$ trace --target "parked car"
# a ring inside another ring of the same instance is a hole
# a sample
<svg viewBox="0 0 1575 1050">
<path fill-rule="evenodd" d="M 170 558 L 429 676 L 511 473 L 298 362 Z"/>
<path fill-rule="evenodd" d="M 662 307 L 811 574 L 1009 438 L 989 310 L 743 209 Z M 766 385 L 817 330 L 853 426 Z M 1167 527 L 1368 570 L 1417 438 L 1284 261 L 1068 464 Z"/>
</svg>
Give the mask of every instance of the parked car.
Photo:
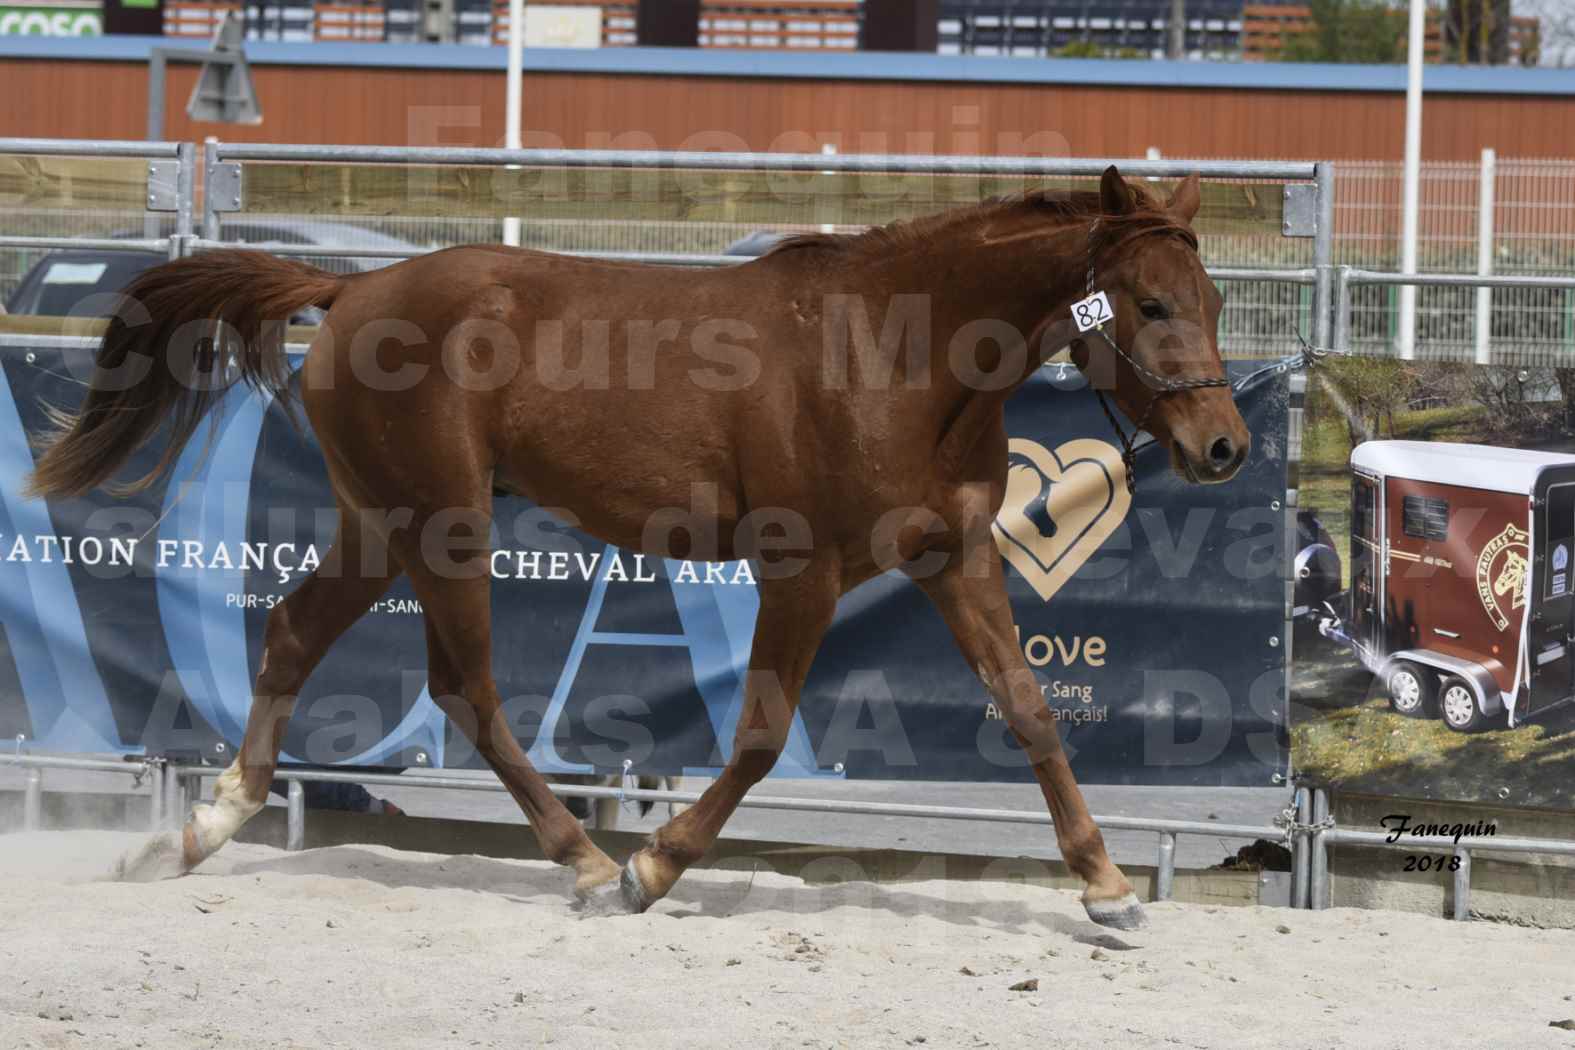
<svg viewBox="0 0 1575 1050">
<path fill-rule="evenodd" d="M 140 273 L 166 260 L 164 254 L 141 250 L 66 249 L 51 252 L 32 267 L 3 306 L 11 314 L 104 316 L 94 309 L 79 310 L 79 305 L 93 294 L 118 292 Z M 399 251 L 420 254 L 429 250 L 388 235 L 345 224 L 287 219 L 258 219 L 236 218 L 221 227 L 221 239 L 242 246 L 263 249 L 280 246 L 320 245 L 325 247 Z M 388 265 L 398 259 L 327 256 L 305 256 L 302 260 L 338 273 L 364 272 Z M 313 309 L 294 318 L 299 323 L 316 323 L 322 313 Z"/>
<path fill-rule="evenodd" d="M 725 248 L 722 254 L 730 256 L 759 257 L 765 254 L 790 235 L 774 231 L 758 230 L 733 242 Z"/>
<path fill-rule="evenodd" d="M 1342 565 L 1333 539 L 1312 511 L 1299 510 L 1296 517 L 1296 553 L 1294 561 L 1294 617 L 1299 620 L 1306 618 L 1316 619 L 1323 611 L 1326 603 L 1335 601 L 1341 589 Z"/>
</svg>

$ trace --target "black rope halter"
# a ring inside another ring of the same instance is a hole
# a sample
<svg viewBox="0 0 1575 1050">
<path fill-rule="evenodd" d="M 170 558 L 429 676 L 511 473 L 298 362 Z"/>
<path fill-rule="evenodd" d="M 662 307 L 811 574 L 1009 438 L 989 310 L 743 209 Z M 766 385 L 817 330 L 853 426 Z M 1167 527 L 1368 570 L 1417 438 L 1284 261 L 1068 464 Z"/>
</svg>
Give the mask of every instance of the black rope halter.
<svg viewBox="0 0 1575 1050">
<path fill-rule="evenodd" d="M 1144 431 L 1154 409 L 1160 399 L 1170 394 L 1206 388 L 1227 388 L 1232 385 L 1227 378 L 1206 378 L 1176 379 L 1158 375 L 1141 364 L 1119 346 L 1105 330 L 1102 321 L 1091 329 L 1119 359 L 1127 363 L 1143 383 L 1155 391 L 1148 401 L 1129 435 L 1120 422 L 1104 393 L 1096 384 L 1093 388 L 1100 406 L 1122 445 L 1122 461 L 1126 470 L 1126 482 L 1129 493 L 1136 492 L 1136 437 Z M 1095 295 L 1095 258 L 1094 241 L 1100 220 L 1096 218 L 1090 227 L 1088 238 L 1088 258 L 1085 287 L 1085 298 Z"/>
</svg>

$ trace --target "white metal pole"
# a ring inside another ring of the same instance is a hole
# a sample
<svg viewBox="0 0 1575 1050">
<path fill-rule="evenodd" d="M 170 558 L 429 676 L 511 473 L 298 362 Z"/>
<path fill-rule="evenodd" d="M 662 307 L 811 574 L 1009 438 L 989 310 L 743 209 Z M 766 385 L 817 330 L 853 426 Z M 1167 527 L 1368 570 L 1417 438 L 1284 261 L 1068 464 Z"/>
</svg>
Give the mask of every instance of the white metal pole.
<svg viewBox="0 0 1575 1050">
<path fill-rule="evenodd" d="M 1493 273 L 1494 225 L 1494 201 L 1496 170 L 1496 154 L 1494 148 L 1484 148 L 1481 153 L 1478 228 L 1478 274 L 1485 276 Z M 1490 363 L 1491 310 L 1492 289 L 1483 285 L 1476 291 L 1476 364 L 1483 365 Z"/>
<path fill-rule="evenodd" d="M 505 149 L 519 149 L 522 145 L 522 82 L 524 11 L 524 0 L 509 0 L 509 33 L 507 49 Z M 521 244 L 519 217 L 509 216 L 504 219 L 503 234 L 504 243 L 513 246 Z"/>
<path fill-rule="evenodd" d="M 825 156 L 832 156 L 836 155 L 838 151 L 837 146 L 833 143 L 823 143 L 821 146 L 821 153 Z M 835 224 L 829 223 L 822 223 L 820 228 L 822 233 L 831 233 L 835 232 Z M 828 170 L 823 170 L 820 174 L 827 175 L 831 175 L 835 172 Z"/>
<path fill-rule="evenodd" d="M 1416 274 L 1422 113 L 1422 71 L 1424 56 L 1425 0 L 1410 0 L 1408 44 L 1408 71 L 1406 102 L 1401 273 Z M 1415 320 L 1416 290 L 1414 286 L 1401 286 L 1399 297 L 1399 352 L 1402 359 L 1410 359 L 1415 357 Z"/>
</svg>

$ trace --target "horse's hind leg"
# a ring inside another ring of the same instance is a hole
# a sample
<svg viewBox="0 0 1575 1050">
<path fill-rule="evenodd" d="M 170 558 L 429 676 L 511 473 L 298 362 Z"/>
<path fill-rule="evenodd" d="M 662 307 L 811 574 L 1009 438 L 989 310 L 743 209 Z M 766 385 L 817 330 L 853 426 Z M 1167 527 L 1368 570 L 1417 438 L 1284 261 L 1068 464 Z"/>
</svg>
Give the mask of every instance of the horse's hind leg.
<svg viewBox="0 0 1575 1050">
<path fill-rule="evenodd" d="M 485 550 L 427 551 L 442 558 L 448 571 L 435 572 L 417 550 L 400 548 L 426 615 L 430 692 L 435 702 L 469 738 L 524 811 L 546 857 L 576 869 L 576 894 L 582 897 L 601 884 L 617 881 L 620 868 L 591 842 L 584 829 L 531 764 L 508 724 L 491 670 L 490 601 L 490 561 Z M 424 535 L 430 544 L 437 530 L 422 528 L 428 521 L 418 520 L 397 539 L 408 546 Z M 488 517 L 477 511 L 474 527 L 484 540 Z"/>
<path fill-rule="evenodd" d="M 185 874 L 219 849 L 263 806 L 275 771 L 285 729 L 301 686 L 331 646 L 389 587 L 400 571 L 379 547 L 369 559 L 362 558 L 367 546 L 377 542 L 342 505 L 339 535 L 317 569 L 268 614 L 263 652 L 244 738 L 233 764 L 216 780 L 213 803 L 196 805 L 181 831 L 161 833 L 120 860 L 115 874 L 126 880 L 143 881 Z"/>
</svg>

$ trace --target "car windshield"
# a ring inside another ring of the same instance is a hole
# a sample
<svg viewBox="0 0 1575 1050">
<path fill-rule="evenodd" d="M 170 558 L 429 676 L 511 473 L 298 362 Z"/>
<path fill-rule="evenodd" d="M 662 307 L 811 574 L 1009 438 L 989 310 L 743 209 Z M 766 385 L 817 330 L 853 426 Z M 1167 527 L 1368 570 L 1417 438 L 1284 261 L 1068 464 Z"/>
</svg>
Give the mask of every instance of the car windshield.
<svg viewBox="0 0 1575 1050">
<path fill-rule="evenodd" d="M 11 313 L 62 316 L 104 317 L 108 315 L 111 302 L 108 298 L 84 302 L 87 297 L 102 293 L 114 293 L 126 286 L 137 274 L 162 260 L 157 254 L 138 253 L 64 253 L 48 259 L 18 290 L 16 297 L 6 306 Z"/>
</svg>

